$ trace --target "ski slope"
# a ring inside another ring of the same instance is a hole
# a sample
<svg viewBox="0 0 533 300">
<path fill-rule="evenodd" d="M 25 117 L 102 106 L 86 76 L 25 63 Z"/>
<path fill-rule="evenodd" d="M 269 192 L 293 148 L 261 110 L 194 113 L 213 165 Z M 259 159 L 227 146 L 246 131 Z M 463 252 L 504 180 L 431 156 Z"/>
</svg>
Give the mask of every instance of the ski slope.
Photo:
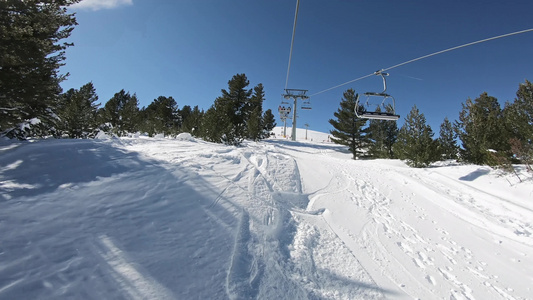
<svg viewBox="0 0 533 300">
<path fill-rule="evenodd" d="M 30 142 L 2 141 L 0 145 L 0 299 L 533 299 L 533 179 L 526 172 L 521 173 L 522 182 L 512 175 L 502 175 L 488 167 L 447 163 L 423 169 L 413 169 L 396 160 L 352 160 L 342 147 L 316 141 L 323 138 L 317 136 L 313 140 L 295 142 L 277 139 L 231 147 L 196 140 L 136 137 L 93 140 L 46 140 Z"/>
</svg>

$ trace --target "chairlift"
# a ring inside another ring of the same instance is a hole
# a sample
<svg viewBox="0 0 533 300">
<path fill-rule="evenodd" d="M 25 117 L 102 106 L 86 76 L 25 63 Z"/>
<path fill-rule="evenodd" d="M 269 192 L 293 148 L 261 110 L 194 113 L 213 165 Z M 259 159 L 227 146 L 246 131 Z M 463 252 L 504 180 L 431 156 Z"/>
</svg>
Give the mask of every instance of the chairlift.
<svg viewBox="0 0 533 300">
<path fill-rule="evenodd" d="M 282 120 L 288 118 L 291 112 L 291 107 L 289 106 L 280 105 L 278 108 L 278 111 Z"/>
<path fill-rule="evenodd" d="M 310 110 L 312 109 L 311 104 L 309 99 L 304 99 L 301 106 L 301 109 L 306 110 Z"/>
<path fill-rule="evenodd" d="M 289 106 L 286 107 L 281 105 L 278 108 L 278 112 L 283 113 L 287 113 L 287 114 L 291 112 L 291 107 Z"/>
<path fill-rule="evenodd" d="M 359 95 L 357 93 L 356 98 L 355 113 L 358 118 L 382 120 L 387 120 L 396 121 L 401 117 L 395 113 L 395 99 L 389 94 L 385 93 L 387 88 L 385 76 L 390 75 L 382 71 L 384 70 L 380 70 L 373 73 L 382 77 L 384 87 L 383 91 L 379 93 L 373 92 L 365 92 L 364 95 L 366 99 L 364 103 L 361 103 Z M 374 109 L 368 109 L 372 107 Z"/>
</svg>

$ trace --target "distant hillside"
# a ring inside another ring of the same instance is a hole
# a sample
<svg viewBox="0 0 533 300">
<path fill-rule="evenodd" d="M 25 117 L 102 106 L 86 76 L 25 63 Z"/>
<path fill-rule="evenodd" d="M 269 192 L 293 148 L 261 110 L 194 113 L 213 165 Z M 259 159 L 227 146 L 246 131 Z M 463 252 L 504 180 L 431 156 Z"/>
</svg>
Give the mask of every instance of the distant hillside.
<svg viewBox="0 0 533 300">
<path fill-rule="evenodd" d="M 296 141 L 306 141 L 306 135 L 307 137 L 307 141 L 320 142 L 332 142 L 329 138 L 330 134 L 311 130 L 307 130 L 304 128 L 297 128 L 296 137 Z M 286 132 L 286 137 L 283 136 L 284 127 L 279 126 L 274 128 L 272 132 L 275 134 L 275 138 L 279 139 L 283 139 L 285 138 L 291 140 L 292 127 L 287 127 Z"/>
</svg>

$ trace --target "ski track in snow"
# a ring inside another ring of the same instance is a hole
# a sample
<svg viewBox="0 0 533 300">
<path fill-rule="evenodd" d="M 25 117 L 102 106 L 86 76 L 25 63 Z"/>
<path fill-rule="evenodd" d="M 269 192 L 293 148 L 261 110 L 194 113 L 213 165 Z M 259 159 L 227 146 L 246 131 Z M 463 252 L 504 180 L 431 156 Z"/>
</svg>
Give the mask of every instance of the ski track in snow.
<svg viewBox="0 0 533 300">
<path fill-rule="evenodd" d="M 475 170 L 475 166 L 411 169 L 396 161 L 354 161 L 337 146 L 276 140 L 231 147 L 198 141 L 179 141 L 166 139 L 124 138 L 104 141 L 48 141 L 4 147 L 0 162 L 0 231 L 4 233 L 0 238 L 0 299 L 30 298 L 53 299 L 63 298 L 168 299 L 200 298 L 224 299 L 527 299 L 532 294 L 533 278 L 533 204 L 475 183 L 479 176 L 507 184 L 506 179 Z M 522 195 L 532 184 L 527 182 L 509 191 Z"/>
</svg>

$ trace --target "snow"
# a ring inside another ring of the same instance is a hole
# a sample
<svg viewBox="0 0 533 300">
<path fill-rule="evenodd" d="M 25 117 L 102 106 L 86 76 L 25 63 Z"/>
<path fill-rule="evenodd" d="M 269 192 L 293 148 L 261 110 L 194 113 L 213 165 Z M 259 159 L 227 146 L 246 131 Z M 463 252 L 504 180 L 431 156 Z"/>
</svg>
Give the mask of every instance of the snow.
<svg viewBox="0 0 533 300">
<path fill-rule="evenodd" d="M 296 133 L 297 141 L 302 142 L 315 142 L 324 143 L 331 142 L 330 137 L 332 136 L 329 134 L 308 129 L 297 128 Z M 287 127 L 285 132 L 283 127 L 277 126 L 272 131 L 277 139 L 284 139 L 291 140 L 292 127 Z M 284 138 L 283 133 L 286 132 L 286 136 Z M 307 135 L 307 140 L 306 138 Z"/>
<path fill-rule="evenodd" d="M 138 135 L 126 138 L 105 138 L 90 140 L 44 140 L 28 142 L 0 141 L 0 299 L 382 299 L 531 299 L 533 283 L 533 180 L 529 174 L 520 172 L 522 183 L 513 175 L 504 175 L 488 167 L 444 162 L 425 169 L 414 169 L 397 160 L 352 160 L 344 148 L 327 142 L 327 134 L 313 133 L 313 140 L 289 141 L 280 136 L 260 142 L 246 142 L 240 147 L 232 147 L 185 138 L 150 138 Z M 305 130 L 298 130 L 299 139 L 305 138 Z"/>
<path fill-rule="evenodd" d="M 105 140 L 106 139 L 110 139 L 111 137 L 109 135 L 102 131 L 100 131 L 96 134 L 95 139 L 101 139 Z"/>
<path fill-rule="evenodd" d="M 191 135 L 190 133 L 181 133 L 176 136 L 177 141 L 178 140 L 183 141 L 194 141 L 194 139 Z"/>
</svg>

